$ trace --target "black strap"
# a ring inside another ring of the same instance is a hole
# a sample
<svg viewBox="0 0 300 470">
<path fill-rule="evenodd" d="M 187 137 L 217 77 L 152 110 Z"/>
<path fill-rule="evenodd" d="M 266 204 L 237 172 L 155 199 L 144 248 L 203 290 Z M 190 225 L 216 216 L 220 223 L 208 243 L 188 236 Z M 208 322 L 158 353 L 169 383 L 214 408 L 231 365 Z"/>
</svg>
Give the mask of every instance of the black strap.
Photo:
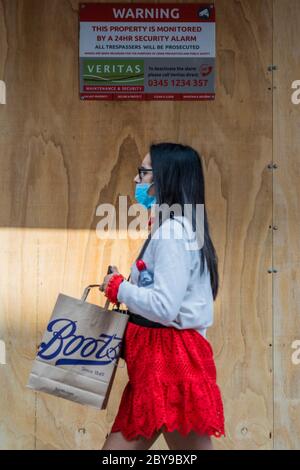
<svg viewBox="0 0 300 470">
<path fill-rule="evenodd" d="M 151 239 L 151 232 L 150 232 L 140 251 L 140 252 L 137 257 L 135 261 L 138 261 L 136 260 L 141 259 Z M 129 276 L 127 280 L 129 280 L 131 275 L 130 273 Z"/>
</svg>

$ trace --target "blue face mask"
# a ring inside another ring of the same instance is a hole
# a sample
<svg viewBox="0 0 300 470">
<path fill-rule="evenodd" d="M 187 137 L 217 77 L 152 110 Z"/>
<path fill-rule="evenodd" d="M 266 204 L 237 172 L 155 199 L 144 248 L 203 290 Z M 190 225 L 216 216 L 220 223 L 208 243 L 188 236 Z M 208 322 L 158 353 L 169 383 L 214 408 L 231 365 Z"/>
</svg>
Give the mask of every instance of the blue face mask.
<svg viewBox="0 0 300 470">
<path fill-rule="evenodd" d="M 135 189 L 135 198 L 138 203 L 144 206 L 148 209 L 155 203 L 157 197 L 149 195 L 148 192 L 149 188 L 154 184 L 152 183 L 137 183 Z"/>
</svg>

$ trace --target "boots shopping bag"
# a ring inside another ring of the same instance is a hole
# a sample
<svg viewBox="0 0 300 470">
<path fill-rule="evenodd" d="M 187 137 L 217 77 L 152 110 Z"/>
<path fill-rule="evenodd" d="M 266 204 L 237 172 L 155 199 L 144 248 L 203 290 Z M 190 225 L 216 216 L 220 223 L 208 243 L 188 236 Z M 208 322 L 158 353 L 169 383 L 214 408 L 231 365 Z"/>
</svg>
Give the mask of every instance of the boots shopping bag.
<svg viewBox="0 0 300 470">
<path fill-rule="evenodd" d="M 129 317 L 126 310 L 115 309 L 109 310 L 109 300 L 107 300 L 104 308 L 85 301 L 92 287 L 101 287 L 97 283 L 86 287 L 80 300 L 59 292 L 53 312 L 44 334 L 31 370 L 27 387 L 99 409 L 106 408 L 122 349 L 123 338 Z"/>
</svg>

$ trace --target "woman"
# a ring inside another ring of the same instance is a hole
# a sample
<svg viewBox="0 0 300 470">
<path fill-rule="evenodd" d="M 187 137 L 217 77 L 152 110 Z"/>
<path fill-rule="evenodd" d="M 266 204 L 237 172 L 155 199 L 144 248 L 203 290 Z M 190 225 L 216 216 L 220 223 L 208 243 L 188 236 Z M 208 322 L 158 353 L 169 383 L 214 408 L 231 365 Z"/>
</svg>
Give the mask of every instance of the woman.
<svg viewBox="0 0 300 470">
<path fill-rule="evenodd" d="M 162 432 L 170 449 L 213 449 L 211 438 L 225 436 L 223 406 L 221 393 L 216 381 L 216 371 L 212 348 L 206 337 L 206 329 L 213 324 L 213 305 L 218 289 L 217 257 L 209 233 L 206 211 L 204 205 L 204 241 L 197 250 L 187 249 L 187 241 L 192 239 L 191 234 L 195 234 L 195 217 L 186 217 L 184 210 L 185 205 L 205 204 L 204 176 L 199 154 L 191 147 L 173 143 L 161 143 L 151 145 L 134 180 L 136 184 L 135 198 L 149 210 L 154 203 L 172 205 L 177 203 L 182 215 L 165 218 L 157 224 L 156 237 L 152 234 L 142 258 L 131 266 L 131 281 L 126 280 L 113 266 L 113 273 L 104 277 L 102 289 L 111 301 L 125 303 L 131 313 L 124 335 L 124 356 L 127 366 L 129 381 L 124 389 L 119 409 L 111 430 L 103 446 L 103 450 L 123 449 L 140 450 L 149 449 Z M 141 276 L 147 273 L 148 282 L 141 284 Z M 162 236 L 164 228 L 169 228 L 169 238 Z"/>
</svg>

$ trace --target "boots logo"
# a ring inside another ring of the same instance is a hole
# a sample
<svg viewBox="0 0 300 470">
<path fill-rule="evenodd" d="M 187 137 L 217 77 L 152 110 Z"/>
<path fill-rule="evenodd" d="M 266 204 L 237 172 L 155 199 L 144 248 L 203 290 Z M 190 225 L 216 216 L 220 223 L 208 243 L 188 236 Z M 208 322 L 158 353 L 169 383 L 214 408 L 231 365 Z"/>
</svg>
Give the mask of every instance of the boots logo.
<svg viewBox="0 0 300 470">
<path fill-rule="evenodd" d="M 55 363 L 55 365 L 77 365 L 81 364 L 88 365 L 106 365 L 116 360 L 118 356 L 116 348 L 121 348 L 122 338 L 113 335 L 101 334 L 98 338 L 88 337 L 86 338 L 82 335 L 76 335 L 77 322 L 66 318 L 60 318 L 52 321 L 48 324 L 47 331 L 52 332 L 52 337 L 46 342 L 40 344 L 37 356 L 46 361 L 51 361 L 60 354 L 60 358 Z M 76 352 L 76 357 L 73 356 Z"/>
</svg>

